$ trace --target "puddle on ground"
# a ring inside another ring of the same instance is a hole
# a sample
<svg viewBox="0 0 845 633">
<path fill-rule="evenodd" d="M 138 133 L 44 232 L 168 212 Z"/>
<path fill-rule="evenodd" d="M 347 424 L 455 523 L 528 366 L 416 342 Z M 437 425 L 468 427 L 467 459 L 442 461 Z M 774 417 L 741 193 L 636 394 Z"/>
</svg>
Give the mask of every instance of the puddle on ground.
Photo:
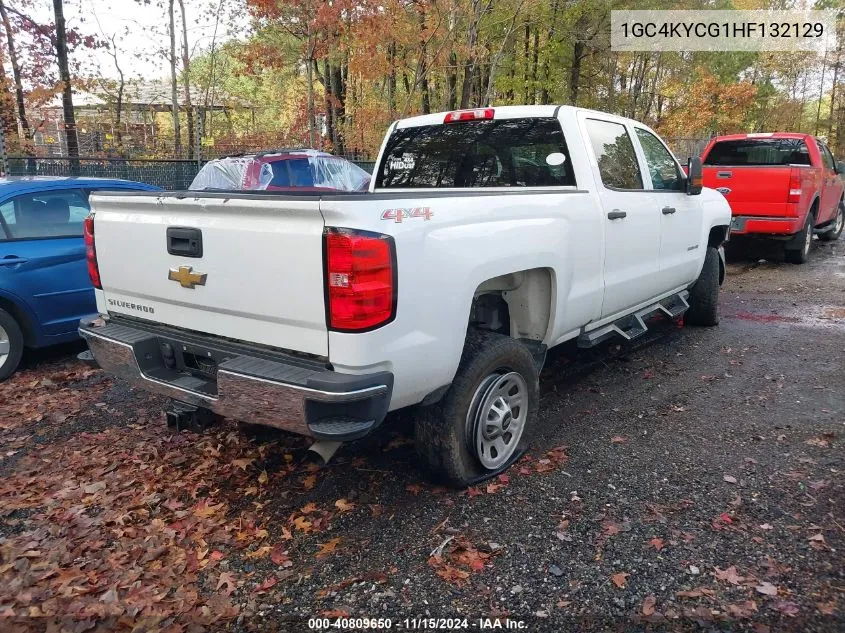
<svg viewBox="0 0 845 633">
<path fill-rule="evenodd" d="M 799 313 L 797 309 L 793 311 L 788 311 L 784 314 L 776 313 L 769 313 L 741 312 L 721 315 L 727 318 L 734 318 L 748 321 L 761 322 L 768 322 L 809 326 L 822 326 L 845 330 L 845 307 L 837 306 L 805 306 Z"/>
</svg>

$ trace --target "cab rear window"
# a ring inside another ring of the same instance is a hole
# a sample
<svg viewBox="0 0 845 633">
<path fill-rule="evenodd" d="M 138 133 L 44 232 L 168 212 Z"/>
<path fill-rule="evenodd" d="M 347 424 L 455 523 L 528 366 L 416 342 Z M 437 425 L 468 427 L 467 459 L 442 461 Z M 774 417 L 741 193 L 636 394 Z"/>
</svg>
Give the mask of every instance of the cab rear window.
<svg viewBox="0 0 845 633">
<path fill-rule="evenodd" d="M 754 138 L 750 139 L 730 140 L 718 142 L 713 146 L 705 158 L 704 165 L 740 166 L 744 165 L 759 166 L 794 165 L 810 165 L 810 159 L 806 143 L 801 139 L 767 139 Z"/>
<path fill-rule="evenodd" d="M 552 117 L 537 118 L 479 120 L 396 129 L 390 137 L 376 176 L 376 188 L 500 187 L 575 186 L 575 181 L 564 137 L 558 120 Z"/>
</svg>

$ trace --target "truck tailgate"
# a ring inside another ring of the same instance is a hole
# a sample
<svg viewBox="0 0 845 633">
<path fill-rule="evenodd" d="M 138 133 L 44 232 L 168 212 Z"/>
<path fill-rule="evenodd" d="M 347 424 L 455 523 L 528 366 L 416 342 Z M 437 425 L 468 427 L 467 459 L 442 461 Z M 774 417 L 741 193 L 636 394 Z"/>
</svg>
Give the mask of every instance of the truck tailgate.
<svg viewBox="0 0 845 633">
<path fill-rule="evenodd" d="M 107 311 L 234 339 L 260 342 L 275 347 L 323 356 L 329 355 L 324 303 L 322 249 L 323 220 L 319 210 L 319 200 L 287 199 L 276 197 L 189 196 L 181 199 L 173 196 L 101 194 L 91 196 L 97 256 Z M 196 228 L 201 232 L 202 252 L 198 258 L 168 253 L 168 227 Z"/>
<path fill-rule="evenodd" d="M 731 206 L 733 215 L 774 217 L 790 215 L 790 206 L 787 202 L 792 168 L 788 166 L 768 166 L 754 167 L 732 166 L 705 166 L 703 170 L 703 185 L 721 191 Z"/>
</svg>

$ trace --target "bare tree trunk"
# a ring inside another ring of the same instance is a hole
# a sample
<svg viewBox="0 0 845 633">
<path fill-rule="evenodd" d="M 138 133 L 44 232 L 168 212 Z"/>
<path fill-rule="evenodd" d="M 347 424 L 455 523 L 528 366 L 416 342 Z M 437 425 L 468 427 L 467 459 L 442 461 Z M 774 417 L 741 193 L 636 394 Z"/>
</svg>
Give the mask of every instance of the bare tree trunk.
<svg viewBox="0 0 845 633">
<path fill-rule="evenodd" d="M 394 39 L 388 46 L 388 56 L 390 68 L 387 80 L 388 106 L 391 122 L 396 116 L 396 43 Z"/>
<path fill-rule="evenodd" d="M 841 48 L 837 48 L 836 59 L 834 66 L 834 70 L 829 112 L 828 117 L 828 136 L 830 136 L 832 132 L 834 119 L 834 106 L 836 97 L 837 85 L 839 76 Z M 841 139 L 845 131 L 837 129 L 837 136 L 841 146 Z"/>
<path fill-rule="evenodd" d="M 467 59 L 464 65 L 464 74 L 461 93 L 460 108 L 463 109 L 469 107 L 472 91 L 472 87 L 475 76 L 475 47 L 477 43 L 479 28 L 479 22 L 486 8 L 482 4 L 482 0 L 472 0 L 472 14 L 467 34 L 467 46 L 468 50 Z"/>
<path fill-rule="evenodd" d="M 313 72 L 314 54 L 314 45 L 311 21 L 310 6 L 310 0 L 307 5 L 307 48 L 306 71 L 307 93 L 307 121 L 309 144 L 309 148 L 315 148 L 315 123 L 314 100 Z M 325 80 L 328 81 L 328 75 Z"/>
<path fill-rule="evenodd" d="M 195 127 L 193 106 L 190 90 L 190 62 L 189 47 L 187 29 L 187 19 L 185 8 L 184 0 L 178 0 L 181 14 L 182 38 L 183 89 L 187 118 L 187 138 L 188 148 L 187 152 L 188 158 L 193 158 L 195 143 Z"/>
<path fill-rule="evenodd" d="M 78 140 L 73 103 L 71 81 L 68 62 L 67 38 L 63 8 L 63 0 L 53 0 L 56 34 L 56 48 L 60 79 L 62 83 L 62 101 L 64 122 L 68 155 L 73 158 L 78 158 L 79 154 Z M 72 174 L 78 172 L 79 162 L 71 160 L 71 167 Z"/>
<path fill-rule="evenodd" d="M 532 65 L 531 79 L 530 102 L 532 105 L 536 103 L 537 89 L 538 56 L 539 42 L 539 29 L 535 24 L 533 35 L 533 42 Z"/>
<path fill-rule="evenodd" d="M 177 77 L 176 64 L 176 41 L 174 7 L 174 0 L 169 0 L 169 23 L 170 45 L 170 58 L 169 56 L 171 79 L 171 100 L 172 116 L 174 135 L 174 152 L 177 157 L 180 157 L 182 148 L 179 110 Z"/>
<path fill-rule="evenodd" d="M 544 57 L 542 76 L 543 81 L 540 94 L 540 104 L 549 104 L 549 84 L 551 80 L 550 71 L 550 61 L 551 53 L 550 49 L 554 38 L 558 10 L 559 0 L 553 0 L 551 19 L 547 30 L 546 53 Z"/>
<path fill-rule="evenodd" d="M 25 105 L 20 66 L 15 47 L 13 33 L 4 2 L 0 0 L 0 16 L 2 19 L 6 36 L 10 63 L 12 70 L 17 110 L 17 114 L 24 137 L 20 139 L 22 148 L 26 145 L 31 138 L 31 133 L 25 110 Z"/>
</svg>

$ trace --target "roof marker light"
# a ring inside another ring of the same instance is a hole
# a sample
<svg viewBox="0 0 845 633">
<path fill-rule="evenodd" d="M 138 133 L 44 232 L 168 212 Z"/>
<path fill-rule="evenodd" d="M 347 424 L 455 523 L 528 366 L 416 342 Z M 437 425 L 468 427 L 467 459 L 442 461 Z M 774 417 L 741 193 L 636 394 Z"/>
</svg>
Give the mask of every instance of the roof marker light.
<svg viewBox="0 0 845 633">
<path fill-rule="evenodd" d="M 477 108 L 479 109 L 459 110 L 447 113 L 444 119 L 444 123 L 450 123 L 477 120 L 492 120 L 494 117 L 494 108 Z"/>
</svg>

